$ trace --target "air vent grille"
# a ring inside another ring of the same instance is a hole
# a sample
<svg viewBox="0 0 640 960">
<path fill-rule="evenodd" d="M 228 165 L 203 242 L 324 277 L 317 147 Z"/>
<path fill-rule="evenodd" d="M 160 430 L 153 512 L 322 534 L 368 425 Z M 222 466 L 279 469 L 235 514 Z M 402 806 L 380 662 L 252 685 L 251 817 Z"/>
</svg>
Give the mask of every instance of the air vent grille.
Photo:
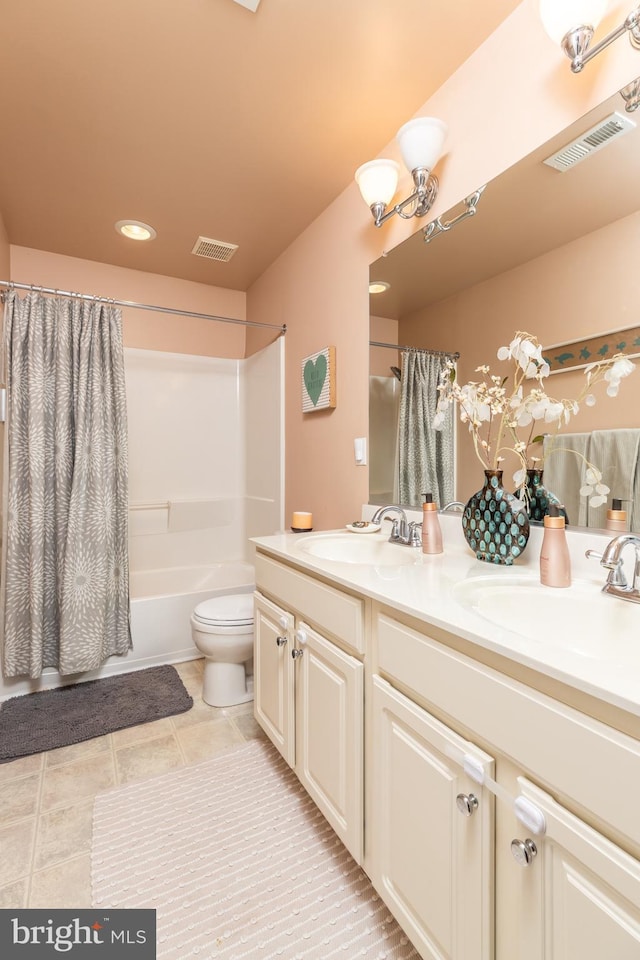
<svg viewBox="0 0 640 960">
<path fill-rule="evenodd" d="M 579 162 L 620 136 L 635 128 L 636 124 L 624 115 L 615 112 L 564 147 L 552 156 L 542 162 L 562 172 L 574 166 Z"/>
<path fill-rule="evenodd" d="M 234 254 L 238 248 L 238 245 L 200 236 L 196 242 L 192 250 L 192 254 L 221 262 L 228 262 Z"/>
</svg>

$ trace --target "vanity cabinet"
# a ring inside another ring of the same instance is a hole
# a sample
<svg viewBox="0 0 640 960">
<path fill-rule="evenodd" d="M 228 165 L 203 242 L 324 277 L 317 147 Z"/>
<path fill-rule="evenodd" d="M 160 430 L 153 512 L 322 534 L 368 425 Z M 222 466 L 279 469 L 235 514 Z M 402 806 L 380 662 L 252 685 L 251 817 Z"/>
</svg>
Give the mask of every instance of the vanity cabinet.
<svg viewBox="0 0 640 960">
<path fill-rule="evenodd" d="M 491 756 L 471 745 L 377 676 L 372 679 L 373 742 L 370 867 L 373 882 L 423 958 L 489 960 L 492 956 L 494 904 L 493 889 L 494 807 L 492 795 L 485 795 L 453 759 L 462 750 L 472 754 L 479 767 L 492 776 L 495 765 Z"/>
<path fill-rule="evenodd" d="M 361 863 L 363 843 L 363 665 L 360 653 L 363 642 L 363 601 L 310 578 L 259 554 L 256 560 L 255 631 L 254 671 L 255 675 L 255 718 L 289 764 L 356 861 Z"/>
<path fill-rule="evenodd" d="M 636 849 L 638 833 L 632 784 L 640 779 L 640 746 L 638 742 L 462 655 L 385 610 L 374 611 L 374 657 L 379 673 L 372 676 L 372 737 L 369 754 L 372 770 L 370 860 L 373 883 L 424 958 L 495 958 L 499 960 L 597 960 L 604 956 L 633 960 L 640 956 L 640 861 L 611 837 L 625 827 L 629 849 Z M 524 798 L 540 821 L 524 825 L 516 816 L 515 798 Z M 470 760 L 475 775 L 470 779 L 465 771 Z"/>
</svg>

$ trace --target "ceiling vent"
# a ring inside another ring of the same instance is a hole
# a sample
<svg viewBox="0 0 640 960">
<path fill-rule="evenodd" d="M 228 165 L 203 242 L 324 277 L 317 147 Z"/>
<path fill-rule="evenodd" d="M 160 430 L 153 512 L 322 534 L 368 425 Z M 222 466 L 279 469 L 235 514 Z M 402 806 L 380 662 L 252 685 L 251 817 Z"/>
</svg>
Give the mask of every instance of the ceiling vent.
<svg viewBox="0 0 640 960">
<path fill-rule="evenodd" d="M 564 147 L 552 156 L 542 162 L 562 172 L 572 167 L 613 140 L 635 128 L 636 124 L 624 115 L 614 112 L 589 130 Z"/>
<path fill-rule="evenodd" d="M 234 254 L 238 248 L 238 245 L 212 239 L 200 236 L 191 251 L 194 255 L 221 262 L 228 262 Z"/>
</svg>

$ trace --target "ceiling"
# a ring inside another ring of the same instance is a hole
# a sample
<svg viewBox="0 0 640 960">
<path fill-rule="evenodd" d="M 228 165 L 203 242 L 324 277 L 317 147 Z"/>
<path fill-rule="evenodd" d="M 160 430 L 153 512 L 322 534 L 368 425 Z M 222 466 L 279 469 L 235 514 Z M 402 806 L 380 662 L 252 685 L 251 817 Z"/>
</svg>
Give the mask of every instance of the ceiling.
<svg viewBox="0 0 640 960">
<path fill-rule="evenodd" d="M 398 320 L 570 242 L 640 209 L 640 113 L 625 113 L 623 97 L 616 94 L 488 184 L 480 198 L 475 215 L 459 223 L 425 244 L 421 229 L 370 266 L 370 278 L 387 281 L 391 288 L 383 294 L 370 296 L 371 314 Z M 560 172 L 542 162 L 616 112 L 631 124 L 629 131 L 611 140 L 574 166 Z M 462 203 L 439 218 L 445 223 L 465 210 Z"/>
<path fill-rule="evenodd" d="M 378 154 L 399 128 L 518 5 L 520 0 L 283 0 L 262 0 L 255 14 L 234 0 L 33 0 L 0 0 L 0 21 L 4 39 L 0 70 L 0 113 L 3 129 L 0 150 L 0 206 L 10 243 L 245 291 L 351 181 L 356 166 Z M 193 256 L 191 250 L 200 235 L 240 246 L 226 265 Z M 128 218 L 152 224 L 158 237 L 146 244 L 126 239 L 115 232 L 114 222 Z M 12 277 L 15 281 L 36 282 L 38 278 Z"/>
</svg>

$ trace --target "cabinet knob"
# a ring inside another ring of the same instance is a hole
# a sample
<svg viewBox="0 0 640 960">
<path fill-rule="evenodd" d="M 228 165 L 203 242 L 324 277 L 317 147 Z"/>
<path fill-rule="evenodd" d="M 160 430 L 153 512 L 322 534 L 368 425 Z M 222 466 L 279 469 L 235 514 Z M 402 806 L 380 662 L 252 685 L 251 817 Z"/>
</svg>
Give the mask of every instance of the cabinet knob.
<svg viewBox="0 0 640 960">
<path fill-rule="evenodd" d="M 511 843 L 511 851 L 514 858 L 521 866 L 526 867 L 530 866 L 537 853 L 537 847 L 534 841 L 530 839 L 521 840 L 515 839 Z"/>
<path fill-rule="evenodd" d="M 294 635 L 297 642 L 302 646 L 306 643 L 308 638 L 305 630 L 299 628 L 296 630 Z"/>
<path fill-rule="evenodd" d="M 278 647 L 282 647 L 286 644 L 288 640 L 288 636 L 277 636 L 276 639 L 276 643 Z"/>
<path fill-rule="evenodd" d="M 297 659 L 302 657 L 304 652 L 303 650 L 295 648 L 291 652 L 292 659 L 296 660 Z"/>
<path fill-rule="evenodd" d="M 472 793 L 466 795 L 461 793 L 456 796 L 456 805 L 458 809 L 464 816 L 469 817 L 478 809 L 479 802 L 476 796 Z"/>
<path fill-rule="evenodd" d="M 280 616 L 278 621 L 280 626 L 283 631 L 287 631 L 289 624 L 288 619 L 287 617 L 283 615 L 284 616 Z"/>
</svg>

